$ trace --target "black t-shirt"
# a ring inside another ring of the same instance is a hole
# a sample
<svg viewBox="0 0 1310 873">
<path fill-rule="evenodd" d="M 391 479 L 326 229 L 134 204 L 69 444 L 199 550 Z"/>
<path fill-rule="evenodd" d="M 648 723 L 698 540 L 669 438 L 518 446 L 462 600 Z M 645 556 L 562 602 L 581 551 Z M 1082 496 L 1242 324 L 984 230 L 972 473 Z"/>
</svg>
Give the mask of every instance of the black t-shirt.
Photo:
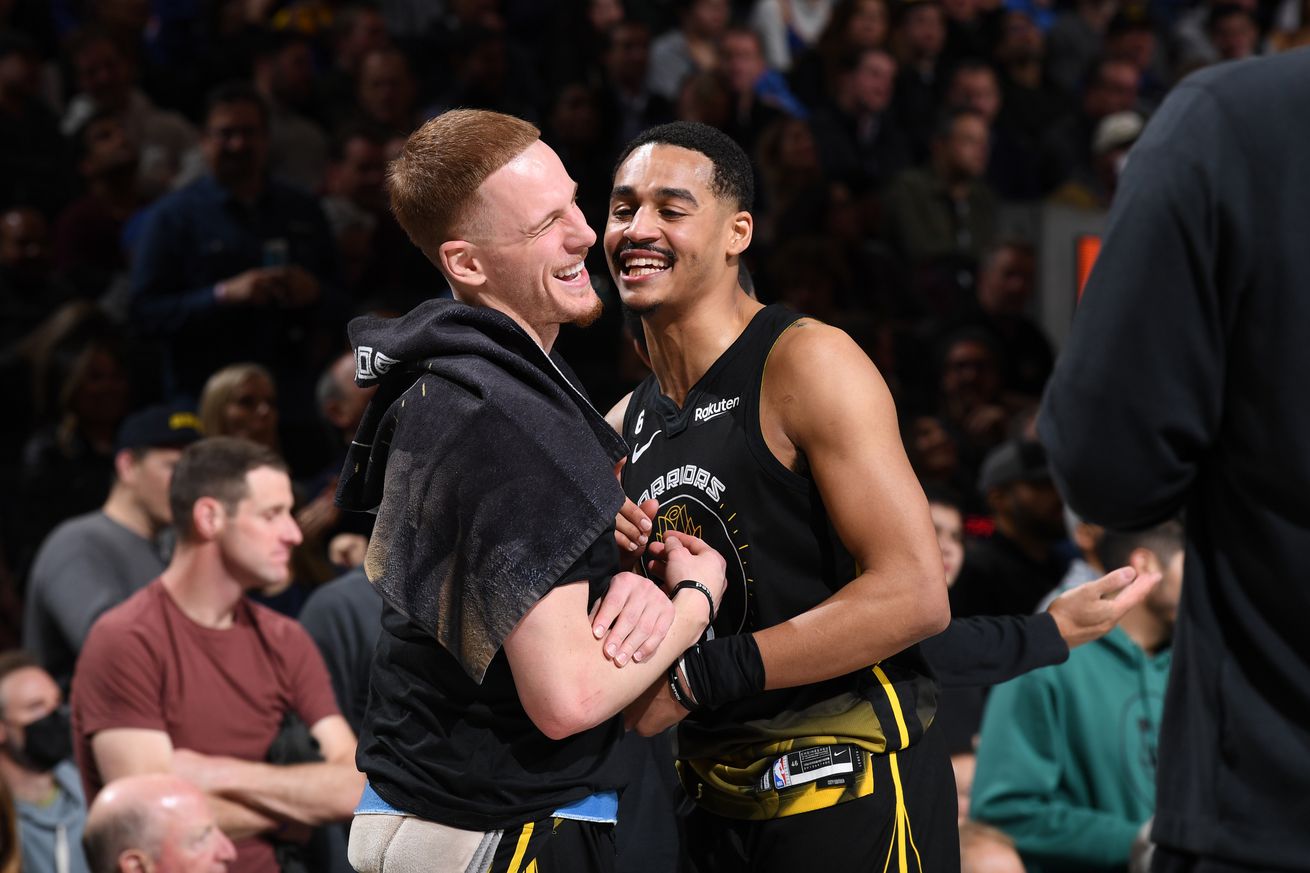
<svg viewBox="0 0 1310 873">
<path fill-rule="evenodd" d="M 591 729 L 555 742 L 538 730 L 523 710 L 503 648 L 496 654 L 479 686 L 440 643 L 389 605 L 383 605 L 382 626 L 372 670 L 369 705 L 359 742 L 357 764 L 381 798 L 400 810 L 453 827 L 479 831 L 508 828 L 545 817 L 559 807 L 599 791 L 619 789 L 628 769 L 617 748 L 624 729 L 619 716 Z M 589 606 L 603 595 L 618 564 L 612 528 L 600 537 L 560 579 L 560 584 L 590 579 Z"/>
</svg>

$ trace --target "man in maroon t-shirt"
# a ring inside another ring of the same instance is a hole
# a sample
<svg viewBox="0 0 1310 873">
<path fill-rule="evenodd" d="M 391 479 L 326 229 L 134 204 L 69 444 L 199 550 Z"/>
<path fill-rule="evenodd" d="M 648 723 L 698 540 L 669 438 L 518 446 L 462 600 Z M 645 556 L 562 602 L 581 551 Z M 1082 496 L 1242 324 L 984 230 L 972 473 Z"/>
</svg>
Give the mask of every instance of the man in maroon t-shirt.
<svg viewBox="0 0 1310 873">
<path fill-rule="evenodd" d="M 300 625 L 244 598 L 246 591 L 286 580 L 291 549 L 302 539 L 291 513 L 292 495 L 286 468 L 276 455 L 245 440 L 211 437 L 188 448 L 174 471 L 169 498 L 178 535 L 177 551 L 162 576 L 96 621 L 74 673 L 72 701 L 75 750 L 89 802 L 107 781 L 139 773 L 172 771 L 205 790 L 222 828 L 236 843 L 239 856 L 232 873 L 276 873 L 278 867 L 268 835 L 276 831 L 282 839 L 328 822 L 350 819 L 365 782 L 354 766 L 355 736 L 337 708 L 324 662 Z M 298 715 L 318 743 L 325 762 L 293 765 L 263 764 L 286 714 Z"/>
</svg>

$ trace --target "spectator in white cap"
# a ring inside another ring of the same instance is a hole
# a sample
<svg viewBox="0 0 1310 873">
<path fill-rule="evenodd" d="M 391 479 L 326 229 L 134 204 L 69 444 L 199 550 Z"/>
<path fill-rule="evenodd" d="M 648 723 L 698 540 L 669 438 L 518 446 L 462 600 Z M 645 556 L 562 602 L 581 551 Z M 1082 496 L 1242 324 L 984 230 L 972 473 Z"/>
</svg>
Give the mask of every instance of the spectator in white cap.
<svg viewBox="0 0 1310 873">
<path fill-rule="evenodd" d="M 1052 195 L 1052 201 L 1090 210 L 1108 210 L 1118 186 L 1118 180 L 1128 159 L 1129 150 L 1140 135 L 1145 125 L 1143 117 L 1132 109 L 1109 114 L 1098 122 L 1094 130 L 1091 143 L 1091 176 L 1084 178 L 1075 176 Z"/>
</svg>

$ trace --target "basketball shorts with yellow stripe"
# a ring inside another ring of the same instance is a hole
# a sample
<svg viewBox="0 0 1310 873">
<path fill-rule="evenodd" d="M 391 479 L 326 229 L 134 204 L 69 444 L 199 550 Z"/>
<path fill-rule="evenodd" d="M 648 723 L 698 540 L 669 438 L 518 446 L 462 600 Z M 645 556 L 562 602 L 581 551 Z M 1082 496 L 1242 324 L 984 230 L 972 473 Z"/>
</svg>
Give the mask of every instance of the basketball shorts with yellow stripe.
<svg viewBox="0 0 1310 873">
<path fill-rule="evenodd" d="M 953 774 L 939 730 L 929 729 L 915 746 L 894 753 L 867 757 L 874 788 L 868 795 L 809 812 L 762 820 L 729 819 L 697 808 L 686 821 L 686 854 L 693 873 L 793 873 L 799 870 L 814 870 L 826 873 L 958 873 L 960 862 L 957 823 L 957 799 Z"/>
<path fill-rule="evenodd" d="M 613 873 L 616 853 L 613 824 L 552 817 L 503 830 L 484 832 L 465 831 L 406 815 L 386 814 L 357 814 L 351 829 L 349 861 L 358 873 L 567 873 Z"/>
<path fill-rule="evenodd" d="M 615 865 L 614 825 L 553 817 L 504 831 L 487 873 L 564 873 L 574 871 L 581 873 L 611 873 Z"/>
</svg>

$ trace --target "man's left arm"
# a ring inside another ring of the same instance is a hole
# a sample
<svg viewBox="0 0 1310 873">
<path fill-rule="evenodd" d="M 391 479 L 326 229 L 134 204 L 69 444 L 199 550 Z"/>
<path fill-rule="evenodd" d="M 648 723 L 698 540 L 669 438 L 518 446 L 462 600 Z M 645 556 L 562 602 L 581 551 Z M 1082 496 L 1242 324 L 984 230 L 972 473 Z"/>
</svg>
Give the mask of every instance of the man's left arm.
<svg viewBox="0 0 1310 873">
<path fill-rule="evenodd" d="M 174 751 L 174 771 L 209 793 L 238 803 L 286 822 L 313 827 L 350 818 L 364 788 L 364 777 L 354 765 L 356 738 L 341 715 L 330 715 L 317 722 L 309 728 L 325 760 L 317 763 L 278 765 L 219 756 L 208 756 L 186 750 Z"/>
<path fill-rule="evenodd" d="M 771 451 L 789 466 L 802 457 L 809 466 L 835 530 L 858 564 L 859 575 L 830 597 L 804 613 L 752 634 L 763 669 L 763 691 L 816 683 L 865 668 L 945 629 L 950 619 L 945 574 L 924 494 L 912 471 L 902 446 L 891 395 L 870 359 L 843 332 L 814 322 L 805 322 L 783 334 L 769 360 L 765 374 L 760 423 Z M 717 648 L 714 656 L 700 659 L 711 675 L 726 667 L 733 675 L 711 676 L 716 688 L 729 688 L 735 697 L 759 682 L 752 652 L 737 639 L 723 636 L 704 645 Z M 627 725 L 645 735 L 658 733 L 686 717 L 689 709 L 674 700 L 668 682 L 657 682 L 624 712 Z"/>
<path fill-rule="evenodd" d="M 1182 508 L 1224 425 L 1229 342 L 1254 250 L 1244 207 L 1224 200 L 1247 184 L 1232 168 L 1246 163 L 1229 118 L 1204 88 L 1180 88 L 1170 95 L 1132 151 L 1111 210 L 1105 240 L 1075 314 L 1072 329 L 1045 392 L 1037 427 L 1063 498 L 1086 520 L 1116 528 L 1137 529 L 1173 516 Z"/>
<path fill-rule="evenodd" d="M 913 473 L 900 440 L 894 404 L 885 383 L 868 357 L 841 331 L 813 322 L 804 322 L 783 335 L 766 365 L 760 421 L 771 450 L 785 463 L 806 462 L 838 536 L 857 562 L 858 575 L 825 601 L 786 622 L 755 632 L 769 690 L 811 684 L 867 667 L 945 629 L 950 619 L 944 571 L 924 493 Z"/>
</svg>

